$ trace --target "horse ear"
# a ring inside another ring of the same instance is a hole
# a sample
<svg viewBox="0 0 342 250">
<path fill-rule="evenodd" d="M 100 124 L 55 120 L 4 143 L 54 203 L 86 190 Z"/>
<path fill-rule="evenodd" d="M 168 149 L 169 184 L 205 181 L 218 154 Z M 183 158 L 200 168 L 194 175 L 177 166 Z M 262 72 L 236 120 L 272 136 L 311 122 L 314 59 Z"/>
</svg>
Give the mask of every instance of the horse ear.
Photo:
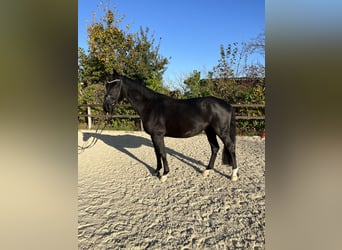
<svg viewBox="0 0 342 250">
<path fill-rule="evenodd" d="M 111 72 L 106 72 L 105 74 L 105 78 L 107 82 L 110 82 L 119 78 L 120 78 L 120 76 L 114 68 Z"/>
<path fill-rule="evenodd" d="M 120 78 L 120 76 L 116 70 L 114 68 L 113 71 L 112 75 L 114 79 L 116 79 Z"/>
<path fill-rule="evenodd" d="M 105 78 L 106 82 L 112 81 L 113 79 L 113 74 L 109 72 L 106 72 L 105 74 Z"/>
</svg>

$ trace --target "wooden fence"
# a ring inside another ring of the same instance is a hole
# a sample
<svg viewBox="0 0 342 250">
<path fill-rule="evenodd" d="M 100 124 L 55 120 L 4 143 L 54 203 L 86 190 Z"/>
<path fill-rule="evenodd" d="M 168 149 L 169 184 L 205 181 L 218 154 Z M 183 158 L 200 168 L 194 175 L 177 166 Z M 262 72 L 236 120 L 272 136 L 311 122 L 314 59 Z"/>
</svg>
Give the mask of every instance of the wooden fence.
<svg viewBox="0 0 342 250">
<path fill-rule="evenodd" d="M 78 117 L 87 117 L 88 129 L 91 129 L 92 125 L 92 118 L 103 118 L 105 114 L 97 115 L 93 115 L 91 111 L 92 108 L 98 107 L 102 108 L 102 104 L 81 104 L 83 105 L 78 105 L 79 110 L 82 107 L 86 107 L 87 113 L 88 114 L 78 114 Z M 252 109 L 265 108 L 265 104 L 233 104 L 231 105 L 235 108 L 248 108 Z M 141 132 L 143 129 L 142 120 L 141 122 L 140 116 L 136 114 L 137 115 L 113 115 L 109 118 L 128 119 L 139 119 L 140 121 L 140 128 Z M 251 116 L 239 115 L 239 112 L 236 112 L 236 120 L 265 120 L 265 116 Z M 132 106 L 128 104 L 121 104 L 116 106 L 119 108 L 132 108 Z"/>
</svg>

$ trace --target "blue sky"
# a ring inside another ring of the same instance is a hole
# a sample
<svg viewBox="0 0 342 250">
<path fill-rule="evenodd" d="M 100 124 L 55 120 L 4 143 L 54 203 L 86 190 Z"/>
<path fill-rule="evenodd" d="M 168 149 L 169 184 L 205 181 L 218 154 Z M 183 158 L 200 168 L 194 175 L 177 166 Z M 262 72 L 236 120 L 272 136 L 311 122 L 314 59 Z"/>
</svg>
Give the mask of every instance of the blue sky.
<svg viewBox="0 0 342 250">
<path fill-rule="evenodd" d="M 116 5 L 117 9 L 119 13 L 125 15 L 124 24 L 131 24 L 130 32 L 137 31 L 141 25 L 144 28 L 148 27 L 154 35 L 157 42 L 161 37 L 160 54 L 165 57 L 171 57 L 167 66 L 167 70 L 164 75 L 164 81 L 176 82 L 182 77 L 194 70 L 204 71 L 203 72 L 211 70 L 217 63 L 220 57 L 220 44 L 227 45 L 234 42 L 248 42 L 259 34 L 265 30 L 265 0 L 259 0 L 160 0 L 114 0 L 110 2 L 110 6 Z M 78 0 L 78 46 L 87 49 L 87 33 L 86 29 L 87 25 L 91 24 L 92 17 L 92 13 L 98 12 L 97 7 L 100 1 L 92 0 Z"/>
</svg>

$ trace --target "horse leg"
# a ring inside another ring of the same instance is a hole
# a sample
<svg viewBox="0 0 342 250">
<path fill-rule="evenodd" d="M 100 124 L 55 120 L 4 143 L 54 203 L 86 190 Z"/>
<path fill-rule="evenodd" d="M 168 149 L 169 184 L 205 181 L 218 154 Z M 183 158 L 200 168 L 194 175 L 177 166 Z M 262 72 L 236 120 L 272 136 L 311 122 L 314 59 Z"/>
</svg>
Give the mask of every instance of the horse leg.
<svg viewBox="0 0 342 250">
<path fill-rule="evenodd" d="M 219 149 L 219 146 L 217 141 L 216 134 L 212 128 L 210 127 L 209 127 L 205 129 L 205 132 L 211 148 L 211 155 L 208 166 L 207 166 L 206 170 L 203 171 L 202 175 L 204 176 L 208 176 L 211 170 L 213 169 L 214 163 L 216 159 L 217 153 Z"/>
<path fill-rule="evenodd" d="M 156 157 L 157 161 L 157 169 L 156 167 L 154 175 L 158 177 L 160 177 L 160 171 L 162 167 L 161 156 L 159 150 L 157 150 L 157 147 L 154 141 L 152 140 L 154 147 Z"/>
<path fill-rule="evenodd" d="M 221 139 L 224 144 L 225 148 L 223 154 L 227 154 L 227 157 L 226 155 L 229 164 L 232 165 L 232 171 L 231 180 L 233 181 L 237 181 L 238 179 L 238 169 L 236 159 L 235 148 L 235 144 L 232 139 L 228 136 L 224 136 L 226 137 L 221 137 Z"/>
<path fill-rule="evenodd" d="M 165 149 L 164 138 L 163 136 L 156 135 L 152 135 L 152 140 L 155 150 L 157 158 L 157 167 L 156 172 L 160 177 L 160 181 L 163 182 L 167 180 L 167 175 L 169 172 L 168 162 L 167 162 Z M 162 161 L 164 169 L 164 172 L 162 176 L 159 175 L 159 172 L 162 167 L 161 161 Z"/>
<path fill-rule="evenodd" d="M 227 165 L 232 166 L 232 159 L 228 149 L 225 145 L 222 153 L 222 165 Z"/>
</svg>

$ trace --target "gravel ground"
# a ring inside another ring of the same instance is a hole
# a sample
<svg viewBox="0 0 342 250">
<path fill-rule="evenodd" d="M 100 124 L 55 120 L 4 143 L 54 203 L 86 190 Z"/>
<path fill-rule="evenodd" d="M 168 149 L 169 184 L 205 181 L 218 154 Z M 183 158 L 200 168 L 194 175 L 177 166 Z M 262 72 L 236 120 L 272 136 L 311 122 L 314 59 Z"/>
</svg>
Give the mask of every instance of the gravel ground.
<svg viewBox="0 0 342 250">
<path fill-rule="evenodd" d="M 237 156 L 240 178 L 237 182 L 230 182 L 231 168 L 220 164 L 223 145 L 220 142 L 220 150 L 215 165 L 215 169 L 207 178 L 201 175 L 210 157 L 210 148 L 205 135 L 200 135 L 185 139 L 165 138 L 170 171 L 167 182 L 163 183 L 151 174 L 156 165 L 154 150 L 149 135 L 143 132 L 104 131 L 100 136 L 93 131 L 78 131 L 78 146 L 89 145 L 94 137 L 99 139 L 93 147 L 78 152 L 78 199 L 79 221 L 78 231 L 79 249 L 265 249 L 265 140 L 258 137 L 237 137 Z"/>
</svg>

